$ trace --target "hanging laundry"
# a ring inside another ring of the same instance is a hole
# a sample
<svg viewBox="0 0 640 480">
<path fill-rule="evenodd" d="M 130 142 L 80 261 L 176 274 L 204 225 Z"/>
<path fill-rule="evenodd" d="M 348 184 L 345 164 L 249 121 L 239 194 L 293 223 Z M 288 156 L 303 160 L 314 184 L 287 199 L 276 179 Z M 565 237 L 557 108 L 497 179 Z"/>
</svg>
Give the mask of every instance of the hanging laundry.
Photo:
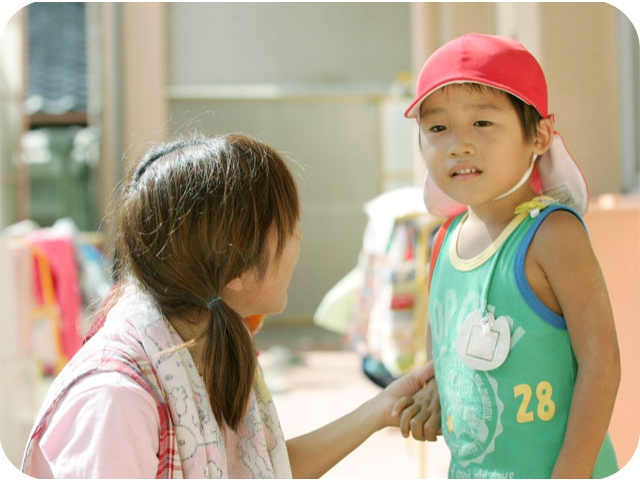
<svg viewBox="0 0 640 480">
<path fill-rule="evenodd" d="M 48 261 L 51 277 L 53 290 L 60 317 L 60 329 L 61 351 L 66 360 L 70 359 L 81 346 L 82 340 L 78 325 L 82 303 L 73 237 L 68 234 L 49 229 L 41 229 L 29 233 L 24 237 L 28 243 L 39 248 Z M 46 305 L 45 291 L 43 287 L 47 281 L 37 264 L 34 260 L 34 290 L 41 305 Z"/>
<path fill-rule="evenodd" d="M 430 240 L 443 221 L 429 214 L 425 209 L 421 188 L 407 187 L 383 193 L 365 204 L 364 210 L 369 217 L 356 267 L 335 285 L 324 297 L 314 316 L 315 323 L 327 329 L 343 333 L 362 359 L 363 373 L 375 384 L 384 387 L 400 376 L 426 363 L 427 331 L 427 275 L 430 250 Z"/>
</svg>

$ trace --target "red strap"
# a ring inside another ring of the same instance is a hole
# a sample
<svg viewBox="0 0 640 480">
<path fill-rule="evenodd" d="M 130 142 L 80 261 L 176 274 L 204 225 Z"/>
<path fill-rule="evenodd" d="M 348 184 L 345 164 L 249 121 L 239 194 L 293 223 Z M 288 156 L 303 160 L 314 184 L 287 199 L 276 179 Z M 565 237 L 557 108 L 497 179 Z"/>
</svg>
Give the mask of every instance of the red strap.
<svg viewBox="0 0 640 480">
<path fill-rule="evenodd" d="M 450 225 L 455 217 L 450 217 L 442 224 L 436 234 L 435 238 L 434 243 L 430 257 L 429 267 L 428 282 L 428 288 L 430 290 L 431 280 L 435 266 L 436 261 L 444 239 L 446 233 Z"/>
</svg>

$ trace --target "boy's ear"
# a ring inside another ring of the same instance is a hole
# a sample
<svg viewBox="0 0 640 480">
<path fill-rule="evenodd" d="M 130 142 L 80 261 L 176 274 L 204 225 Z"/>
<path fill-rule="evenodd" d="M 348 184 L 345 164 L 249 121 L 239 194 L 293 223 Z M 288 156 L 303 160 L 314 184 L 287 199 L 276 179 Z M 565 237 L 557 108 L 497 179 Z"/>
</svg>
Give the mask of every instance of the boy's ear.
<svg viewBox="0 0 640 480">
<path fill-rule="evenodd" d="M 533 144 L 534 149 L 534 153 L 540 155 L 546 152 L 550 147 L 553 139 L 554 133 L 553 121 L 549 118 L 541 119 L 538 125 L 536 135 Z"/>
</svg>

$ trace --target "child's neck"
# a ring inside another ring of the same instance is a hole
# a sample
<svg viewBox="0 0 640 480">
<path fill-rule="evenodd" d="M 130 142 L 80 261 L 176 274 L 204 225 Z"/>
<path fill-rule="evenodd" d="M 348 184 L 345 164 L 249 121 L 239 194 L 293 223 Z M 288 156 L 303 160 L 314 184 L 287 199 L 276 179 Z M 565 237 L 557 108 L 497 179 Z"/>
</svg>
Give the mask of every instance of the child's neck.
<svg viewBox="0 0 640 480">
<path fill-rule="evenodd" d="M 527 185 L 508 196 L 497 201 L 491 201 L 478 205 L 469 205 L 468 210 L 468 217 L 462 226 L 458 240 L 458 253 L 461 258 L 472 258 L 483 251 L 496 240 L 503 231 L 515 217 L 515 207 L 539 195 Z"/>
<path fill-rule="evenodd" d="M 491 200 L 481 204 L 468 206 L 469 219 L 483 224 L 489 229 L 493 230 L 497 229 L 499 234 L 511 221 L 515 215 L 515 210 L 517 206 L 534 198 L 539 195 L 529 185 L 525 185 L 508 196 L 499 200 Z"/>
</svg>

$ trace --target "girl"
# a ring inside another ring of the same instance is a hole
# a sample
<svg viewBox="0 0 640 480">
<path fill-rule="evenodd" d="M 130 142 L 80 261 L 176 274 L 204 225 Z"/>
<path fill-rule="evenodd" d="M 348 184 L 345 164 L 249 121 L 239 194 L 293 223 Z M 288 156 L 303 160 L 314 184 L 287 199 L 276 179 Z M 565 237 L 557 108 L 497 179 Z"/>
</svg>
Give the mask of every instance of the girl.
<svg viewBox="0 0 640 480">
<path fill-rule="evenodd" d="M 118 245 L 120 285 L 108 304 L 105 324 L 89 339 L 56 379 L 45 400 L 25 452 L 22 470 L 31 476 L 45 478 L 175 478 L 320 477 L 379 428 L 399 424 L 398 412 L 406 403 L 398 400 L 411 397 L 433 373 L 429 367 L 400 379 L 348 415 L 312 433 L 285 442 L 274 406 L 257 363 L 254 341 L 244 317 L 280 313 L 287 305 L 287 289 L 299 256 L 302 235 L 298 225 L 300 206 L 294 180 L 283 159 L 267 145 L 243 135 L 226 135 L 213 138 L 199 136 L 163 145 L 149 152 L 138 165 L 125 192 L 120 212 Z"/>
</svg>

